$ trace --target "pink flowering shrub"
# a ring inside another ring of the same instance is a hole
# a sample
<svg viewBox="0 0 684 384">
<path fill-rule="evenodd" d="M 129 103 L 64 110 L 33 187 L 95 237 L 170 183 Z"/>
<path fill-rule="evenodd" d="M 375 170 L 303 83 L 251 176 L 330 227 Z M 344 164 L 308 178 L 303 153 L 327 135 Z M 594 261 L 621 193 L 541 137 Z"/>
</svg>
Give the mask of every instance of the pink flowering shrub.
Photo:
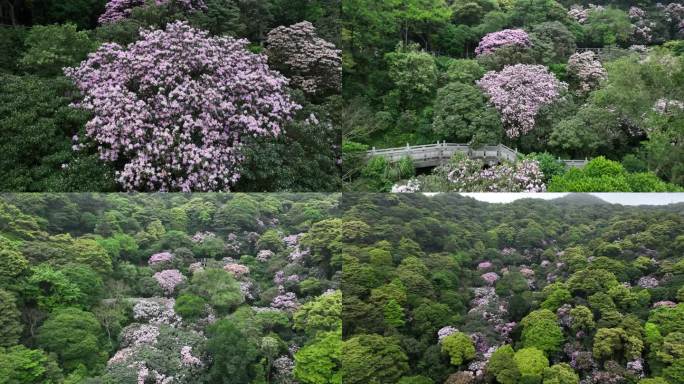
<svg viewBox="0 0 684 384">
<path fill-rule="evenodd" d="M 192 347 L 190 346 L 183 346 L 181 349 L 180 353 L 181 357 L 181 362 L 183 365 L 190 366 L 201 366 L 202 364 L 201 360 L 198 358 L 192 355 Z"/>
<path fill-rule="evenodd" d="M 229 272 L 236 278 L 240 278 L 245 275 L 249 274 L 249 268 L 243 265 L 235 263 L 228 263 L 222 268 L 226 271 Z"/>
<path fill-rule="evenodd" d="M 569 59 L 567 66 L 567 71 L 570 77 L 577 81 L 578 94 L 583 95 L 598 88 L 600 83 L 607 78 L 607 73 L 605 69 L 594 52 L 588 51 L 587 52 L 577 53 L 573 54 Z"/>
<path fill-rule="evenodd" d="M 457 328 L 452 326 L 445 326 L 438 330 L 438 342 L 440 342 L 445 338 L 448 336 L 457 332 L 459 332 Z"/>
<path fill-rule="evenodd" d="M 531 43 L 527 32 L 521 29 L 507 29 L 496 32 L 490 33 L 484 36 L 475 50 L 476 55 L 481 55 L 493 53 L 495 51 L 499 48 L 505 46 L 518 46 L 526 48 L 531 47 Z"/>
<path fill-rule="evenodd" d="M 274 256 L 274 255 L 273 251 L 269 250 L 260 250 L 257 254 L 256 258 L 258 261 L 265 262 L 267 261 Z"/>
<path fill-rule="evenodd" d="M 294 311 L 299 307 L 299 303 L 296 296 L 293 292 L 287 292 L 274 297 L 271 303 L 271 308 L 278 309 L 290 312 Z"/>
<path fill-rule="evenodd" d="M 532 130 L 535 125 L 535 117 L 541 108 L 551 104 L 560 98 L 561 94 L 567 87 L 565 83 L 559 81 L 545 66 L 537 65 L 518 64 L 512 66 L 508 66 L 499 72 L 491 71 L 485 74 L 476 84 L 488 95 L 489 101 L 500 114 L 508 137 L 515 138 Z"/>
<path fill-rule="evenodd" d="M 165 270 L 155 273 L 153 276 L 165 293 L 169 295 L 173 293 L 176 287 L 185 281 L 185 277 L 179 271 L 175 269 Z"/>
<path fill-rule="evenodd" d="M 212 232 L 206 231 L 204 232 L 198 232 L 193 235 L 191 239 L 193 243 L 201 243 L 208 239 L 212 239 L 216 237 L 216 234 Z"/>
<path fill-rule="evenodd" d="M 93 117 L 86 125 L 86 137 L 97 145 L 102 160 L 124 165 L 117 172 L 117 180 L 126 190 L 199 191 L 227 189 L 239 179 L 240 149 L 242 136 L 274 136 L 282 133 L 282 127 L 300 107 L 286 94 L 287 79 L 268 68 L 265 56 L 253 54 L 246 50 L 247 41 L 224 37 L 213 37 L 182 22 L 167 24 L 166 30 L 141 30 L 141 39 L 125 48 L 115 43 L 105 43 L 78 67 L 65 69 L 65 74 L 72 79 L 84 97 L 78 106 L 93 113 Z"/>
<path fill-rule="evenodd" d="M 435 174 L 446 178 L 452 191 L 467 192 L 541 192 L 547 190 L 543 181 L 543 174 L 537 161 L 526 159 L 513 164 L 506 163 L 484 168 L 484 163 L 480 160 L 469 159 L 461 155 L 455 155 L 449 163 L 437 168 Z"/>
<path fill-rule="evenodd" d="M 138 324 L 134 323 L 123 329 L 121 333 L 121 345 L 124 347 L 131 347 L 143 345 L 152 345 L 156 343 L 159 336 L 159 329 L 157 326 L 145 324 Z"/>
<path fill-rule="evenodd" d="M 577 21 L 578 23 L 583 24 L 588 20 L 588 12 L 589 10 L 584 8 L 580 5 L 574 5 L 569 8 L 568 14 L 571 18 Z"/>
<path fill-rule="evenodd" d="M 172 261 L 174 256 L 171 253 L 167 252 L 160 252 L 162 253 L 157 253 L 152 255 L 148 260 L 148 265 L 153 265 Z"/>
<path fill-rule="evenodd" d="M 652 307 L 654 308 L 667 307 L 676 307 L 677 304 L 675 302 L 664 300 L 666 301 L 661 301 L 654 303 Z"/>
<path fill-rule="evenodd" d="M 499 278 L 499 276 L 497 273 L 493 272 L 489 272 L 482 275 L 481 274 L 481 278 L 489 285 L 493 285 Z"/>
<path fill-rule="evenodd" d="M 662 115 L 668 115 L 683 111 L 684 111 L 684 102 L 676 100 L 669 99 L 663 98 L 659 98 L 655 103 L 652 109 L 655 112 Z"/>
<path fill-rule="evenodd" d="M 105 12 L 99 17 L 98 22 L 101 24 L 116 22 L 124 19 L 130 16 L 134 8 L 145 5 L 145 0 L 110 0 L 105 6 Z M 206 6 L 203 0 L 175 0 L 176 4 L 180 5 L 183 9 L 192 11 L 205 8 Z M 159 5 L 169 3 L 169 0 L 155 0 L 156 4 Z"/>
<path fill-rule="evenodd" d="M 493 267 L 493 264 L 489 261 L 482 261 L 484 262 L 480 262 L 477 267 L 479 269 L 488 269 Z"/>
<path fill-rule="evenodd" d="M 317 36 L 314 25 L 306 20 L 288 27 L 284 26 L 277 27 L 269 32 L 266 40 L 268 57 L 270 63 L 289 77 L 293 85 L 310 94 L 337 93 L 341 89 L 342 75 L 342 64 L 341 51 L 335 48 L 333 44 Z"/>
</svg>

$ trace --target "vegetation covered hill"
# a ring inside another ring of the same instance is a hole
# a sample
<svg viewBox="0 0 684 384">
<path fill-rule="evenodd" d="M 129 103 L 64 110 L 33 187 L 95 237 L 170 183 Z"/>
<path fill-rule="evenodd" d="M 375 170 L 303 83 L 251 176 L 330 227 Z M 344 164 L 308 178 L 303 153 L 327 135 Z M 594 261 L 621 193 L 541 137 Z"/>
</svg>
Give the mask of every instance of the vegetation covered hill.
<svg viewBox="0 0 684 384">
<path fill-rule="evenodd" d="M 427 0 L 385 1 L 351 0 L 343 2 L 344 92 L 346 118 L 342 122 L 346 165 L 345 174 L 352 190 L 389 191 L 394 183 L 416 176 L 411 163 L 388 164 L 380 158 L 365 162 L 359 155 L 372 147 L 385 148 L 441 142 L 468 143 L 473 146 L 502 143 L 529 156 L 527 165 L 503 164 L 493 170 L 482 172 L 483 165 L 457 158 L 433 171 L 432 177 L 420 176 L 410 184 L 410 189 L 426 191 L 505 191 L 533 189 L 559 191 L 660 191 L 674 188 L 663 186 L 662 181 L 684 186 L 682 159 L 684 101 L 683 60 L 684 5 L 677 1 L 623 1 L 485 0 Z M 612 164 L 599 172 L 564 171 L 555 159 L 600 159 L 600 169 L 607 158 Z"/>
<path fill-rule="evenodd" d="M 117 383 L 341 383 L 339 368 L 341 341 L 340 259 L 328 250 L 330 218 L 338 213 L 338 195 L 166 195 L 21 194 L 0 196 L 0 384 Z"/>
<path fill-rule="evenodd" d="M 684 382 L 684 345 L 684 206 L 622 206 L 577 199 L 575 195 L 555 200 L 522 199 L 508 204 L 488 204 L 454 194 L 442 194 L 429 197 L 419 194 L 344 194 L 340 205 L 344 227 L 354 229 L 355 236 L 341 251 L 343 262 L 343 338 L 342 369 L 345 383 L 457 384 L 476 383 L 518 384 L 523 383 L 601 384 L 610 383 L 673 384 Z"/>
</svg>

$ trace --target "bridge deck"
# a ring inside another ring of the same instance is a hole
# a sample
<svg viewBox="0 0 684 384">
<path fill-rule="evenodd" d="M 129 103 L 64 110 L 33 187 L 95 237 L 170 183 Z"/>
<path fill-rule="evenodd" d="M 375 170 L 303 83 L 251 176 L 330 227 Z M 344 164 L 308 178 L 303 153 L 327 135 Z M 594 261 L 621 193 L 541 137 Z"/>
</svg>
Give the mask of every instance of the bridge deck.
<svg viewBox="0 0 684 384">
<path fill-rule="evenodd" d="M 434 167 L 443 164 L 451 158 L 456 153 L 463 153 L 468 157 L 472 159 L 480 159 L 491 165 L 499 163 L 503 161 L 516 162 L 520 154 L 518 152 L 502 144 L 494 146 L 485 146 L 476 148 L 472 148 L 466 144 L 461 144 L 441 142 L 435 144 L 411 146 L 409 144 L 405 147 L 382 149 L 373 149 L 367 152 L 367 158 L 380 156 L 391 162 L 397 162 L 405 157 L 409 157 L 417 168 Z M 587 162 L 586 158 L 585 160 L 559 160 L 565 163 L 566 167 L 583 167 Z"/>
</svg>

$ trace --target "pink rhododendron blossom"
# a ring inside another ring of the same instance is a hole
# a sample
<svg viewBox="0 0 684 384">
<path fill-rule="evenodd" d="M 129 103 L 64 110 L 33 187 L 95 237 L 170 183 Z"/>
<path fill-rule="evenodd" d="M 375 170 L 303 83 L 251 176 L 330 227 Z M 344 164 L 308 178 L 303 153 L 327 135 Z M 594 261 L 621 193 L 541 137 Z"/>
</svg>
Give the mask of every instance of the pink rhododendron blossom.
<svg viewBox="0 0 684 384">
<path fill-rule="evenodd" d="M 525 277 L 528 278 L 533 277 L 535 273 L 532 269 L 525 267 L 521 268 L 520 268 L 519 272 Z"/>
<path fill-rule="evenodd" d="M 178 284 L 179 285 L 185 281 L 185 277 L 176 269 L 172 269 L 170 270 L 164 270 L 160 272 L 155 273 L 153 276 L 163 290 L 167 294 L 172 294 Z"/>
<path fill-rule="evenodd" d="M 482 275 L 481 274 L 481 278 L 489 285 L 491 285 L 493 284 L 499 279 L 499 275 L 497 273 L 493 272 L 489 272 Z"/>
<path fill-rule="evenodd" d="M 272 299 L 271 306 L 272 308 L 284 310 L 290 312 L 295 311 L 299 307 L 299 303 L 296 296 L 293 292 L 287 292 L 277 296 Z"/>
<path fill-rule="evenodd" d="M 547 189 L 543 181 L 543 174 L 537 161 L 526 159 L 513 164 L 506 163 L 484 168 L 483 161 L 463 157 L 459 159 L 455 159 L 437 169 L 439 173 L 446 173 L 446 178 L 451 184 L 454 191 L 463 192 L 543 192 Z"/>
<path fill-rule="evenodd" d="M 568 12 L 568 15 L 573 19 L 577 21 L 578 23 L 583 24 L 588 20 L 588 12 L 589 10 L 584 8 L 580 5 L 573 5 Z"/>
<path fill-rule="evenodd" d="M 145 324 L 131 324 L 122 330 L 121 334 L 122 346 L 125 347 L 133 347 L 143 345 L 152 345 L 156 343 L 159 335 L 159 329 L 157 326 Z"/>
<path fill-rule="evenodd" d="M 585 94 L 595 89 L 597 89 L 601 82 L 607 78 L 607 73 L 605 69 L 594 52 L 588 51 L 585 52 L 573 54 L 569 59 L 567 67 L 568 74 L 578 82 L 578 94 Z"/>
<path fill-rule="evenodd" d="M 240 278 L 245 275 L 249 274 L 249 268 L 243 265 L 235 263 L 228 263 L 222 268 L 226 271 L 229 272 L 236 278 Z"/>
<path fill-rule="evenodd" d="M 202 364 L 201 360 L 198 358 L 192 355 L 192 347 L 190 346 L 183 346 L 181 349 L 180 353 L 181 357 L 181 362 L 183 365 L 190 366 L 201 366 Z"/>
<path fill-rule="evenodd" d="M 205 240 L 212 239 L 216 237 L 216 234 L 212 232 L 206 231 L 204 232 L 199 232 L 195 233 L 191 239 L 194 243 L 199 243 L 197 244 L 204 242 Z"/>
<path fill-rule="evenodd" d="M 413 193 L 421 191 L 421 181 L 416 178 L 412 178 L 404 183 L 398 183 L 393 185 L 391 189 L 391 193 Z"/>
<path fill-rule="evenodd" d="M 336 49 L 335 45 L 317 36 L 314 25 L 306 20 L 288 27 L 284 26 L 277 27 L 268 33 L 266 42 L 267 48 L 266 52 L 272 65 L 287 75 L 291 80 L 293 85 L 310 94 L 331 93 L 337 93 L 341 89 L 342 75 L 342 61 L 341 50 Z M 318 120 L 312 113 L 307 120 L 308 124 L 318 125 Z"/>
<path fill-rule="evenodd" d="M 662 115 L 668 115 L 683 111 L 684 111 L 684 102 L 676 100 L 669 99 L 663 98 L 659 98 L 655 103 L 652 109 L 655 112 Z"/>
<path fill-rule="evenodd" d="M 668 307 L 675 307 L 677 304 L 675 302 L 669 301 L 659 301 L 653 304 L 653 308 Z"/>
<path fill-rule="evenodd" d="M 650 276 L 644 276 L 639 279 L 637 285 L 642 288 L 654 288 L 659 286 L 659 282 L 657 278 Z"/>
<path fill-rule="evenodd" d="M 65 73 L 83 94 L 83 100 L 75 105 L 91 112 L 94 117 L 85 125 L 86 137 L 96 145 L 103 160 L 123 165 L 117 172 L 117 181 L 127 190 L 195 191 L 226 190 L 240 178 L 239 167 L 243 158 L 239 151 L 244 136 L 276 136 L 282 134 L 283 126 L 301 106 L 292 101 L 286 91 L 287 79 L 268 68 L 266 56 L 250 53 L 246 48 L 248 42 L 227 37 L 214 37 L 183 22 L 175 22 L 167 25 L 165 30 L 140 30 L 141 38 L 125 48 L 115 43 L 105 43 L 76 68 L 66 68 Z"/>
<path fill-rule="evenodd" d="M 270 250 L 262 250 L 258 252 L 256 258 L 258 261 L 265 262 L 269 260 L 270 258 L 274 256 L 274 252 Z"/>
<path fill-rule="evenodd" d="M 174 310 L 175 303 L 175 299 L 156 298 L 152 299 L 143 299 L 138 301 L 133 308 L 133 316 L 136 321 L 145 321 L 151 324 L 164 324 L 173 326 L 179 323 L 180 319 L 176 314 Z"/>
<path fill-rule="evenodd" d="M 509 46 L 532 47 L 527 32 L 521 29 L 506 29 L 488 34 L 483 37 L 475 51 L 476 55 L 480 55 L 492 53 L 502 46 Z"/>
<path fill-rule="evenodd" d="M 203 266 L 201 262 L 194 262 L 196 263 L 192 263 L 188 266 L 188 270 L 193 274 L 198 271 L 203 270 Z"/>
<path fill-rule="evenodd" d="M 458 332 L 458 328 L 451 326 L 445 326 L 438 330 L 438 342 L 440 342 L 445 338 L 450 335 L 455 333 Z"/>
<path fill-rule="evenodd" d="M 539 65 L 517 64 L 511 66 L 507 66 L 499 72 L 491 71 L 485 74 L 477 83 L 489 97 L 489 101 L 500 114 L 508 137 L 515 138 L 531 131 L 535 125 L 535 118 L 541 108 L 551 104 L 560 98 L 561 94 L 568 86 L 564 83 L 559 81 L 545 66 Z"/>
<path fill-rule="evenodd" d="M 480 269 L 488 269 L 493 267 L 493 264 L 489 261 L 484 261 L 479 263 L 477 268 Z"/>
<path fill-rule="evenodd" d="M 168 252 L 160 252 L 162 253 L 157 253 L 152 255 L 148 260 L 148 265 L 153 265 L 165 262 L 170 262 L 173 258 L 173 254 L 172 254 Z"/>
<path fill-rule="evenodd" d="M 98 21 L 102 24 L 115 22 L 129 17 L 131 14 L 134 8 L 145 5 L 145 0 L 110 0 L 105 6 L 105 12 L 100 16 Z M 202 9 L 206 7 L 203 0 L 176 0 L 176 4 L 178 4 L 186 10 L 195 10 Z M 169 3 L 169 0 L 155 0 L 157 5 Z"/>
</svg>

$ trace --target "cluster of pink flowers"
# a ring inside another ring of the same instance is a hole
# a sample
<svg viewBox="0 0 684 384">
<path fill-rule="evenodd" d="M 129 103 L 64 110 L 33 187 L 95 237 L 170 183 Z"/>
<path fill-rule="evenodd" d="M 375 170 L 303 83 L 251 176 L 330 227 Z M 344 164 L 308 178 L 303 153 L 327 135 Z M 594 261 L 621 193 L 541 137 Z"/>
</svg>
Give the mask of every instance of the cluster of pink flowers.
<svg viewBox="0 0 684 384">
<path fill-rule="evenodd" d="M 278 285 L 279 285 L 283 284 L 286 280 L 285 272 L 281 270 L 278 270 L 274 275 L 273 282 Z"/>
<path fill-rule="evenodd" d="M 656 278 L 652 276 L 645 276 L 640 278 L 639 279 L 637 285 L 642 288 L 654 288 L 659 286 L 659 280 Z"/>
<path fill-rule="evenodd" d="M 526 159 L 513 164 L 501 164 L 483 169 L 484 163 L 480 160 L 463 158 L 458 161 L 453 161 L 443 166 L 447 174 L 447 180 L 452 184 L 455 191 L 462 192 L 544 192 L 547 188 L 543 182 L 543 174 L 537 161 Z"/>
<path fill-rule="evenodd" d="M 240 290 L 244 297 L 249 300 L 253 300 L 255 297 L 254 293 L 253 295 L 253 290 L 255 289 L 255 285 L 254 284 L 251 280 L 246 280 L 248 281 L 241 281 L 239 282 Z"/>
<path fill-rule="evenodd" d="M 516 64 L 505 68 L 498 72 L 492 71 L 485 74 L 477 83 L 489 97 L 489 101 L 500 114 L 508 137 L 515 138 L 532 130 L 535 125 L 535 117 L 541 108 L 551 104 L 560 98 L 561 94 L 567 87 L 566 83 L 561 82 L 543 65 Z"/>
<path fill-rule="evenodd" d="M 150 265 L 161 264 L 159 263 L 169 262 L 174 259 L 173 258 L 173 254 L 169 252 L 159 252 L 161 253 L 152 254 L 148 260 L 148 264 Z"/>
<path fill-rule="evenodd" d="M 484 36 L 475 50 L 476 55 L 480 55 L 493 53 L 499 48 L 506 46 L 517 46 L 525 48 L 531 47 L 529 36 L 523 29 L 506 29 L 496 32 L 490 33 Z"/>
<path fill-rule="evenodd" d="M 302 233 L 298 233 L 300 234 L 294 234 L 283 237 L 283 239 L 282 240 L 287 247 L 294 247 L 298 245 L 299 243 L 300 238 L 305 234 Z"/>
<path fill-rule="evenodd" d="M 297 262 L 301 261 L 307 256 L 311 253 L 309 249 L 303 249 L 302 250 L 301 245 L 297 244 L 292 250 L 288 256 L 288 259 L 292 262 Z"/>
<path fill-rule="evenodd" d="M 266 56 L 250 53 L 246 48 L 248 42 L 227 37 L 213 37 L 182 22 L 167 24 L 166 30 L 140 30 L 141 38 L 126 48 L 114 43 L 105 43 L 77 68 L 66 68 L 65 73 L 85 96 L 78 106 L 93 113 L 93 117 L 86 125 L 86 136 L 96 144 L 102 160 L 124 164 L 122 169 L 117 171 L 117 181 L 127 190 L 193 191 L 226 190 L 239 179 L 240 149 L 242 136 L 274 136 L 282 134 L 283 126 L 301 106 L 292 101 L 286 91 L 287 79 L 268 68 Z"/>
<path fill-rule="evenodd" d="M 629 15 L 630 19 L 635 20 L 642 19 L 646 17 L 646 12 L 642 9 L 638 7 L 634 6 L 631 6 L 629 10 Z"/>
<path fill-rule="evenodd" d="M 271 258 L 274 256 L 274 252 L 270 250 L 260 250 L 257 254 L 256 258 L 257 260 L 262 262 L 266 262 Z"/>
<path fill-rule="evenodd" d="M 411 178 L 405 183 L 398 183 L 392 186 L 391 193 L 413 193 L 421 191 L 421 181 L 416 178 Z"/>
<path fill-rule="evenodd" d="M 288 292 L 277 295 L 279 296 L 274 297 L 271 303 L 271 308 L 278 309 L 290 312 L 294 311 L 299 307 L 299 303 L 296 296 L 293 292 Z"/>
<path fill-rule="evenodd" d="M 190 346 L 183 346 L 180 351 L 181 358 L 181 362 L 183 365 L 190 366 L 200 366 L 203 364 L 202 363 L 200 359 L 192 355 L 192 347 Z"/>
<path fill-rule="evenodd" d="M 448 336 L 457 332 L 459 332 L 457 328 L 452 326 L 445 326 L 438 330 L 438 342 L 440 342 L 445 338 Z"/>
<path fill-rule="evenodd" d="M 175 269 L 168 270 L 164 270 L 156 273 L 153 276 L 165 293 L 169 295 L 173 293 L 176 287 L 185 281 L 185 278 L 179 270 Z"/>
<path fill-rule="evenodd" d="M 522 267 L 519 271 L 524 277 L 529 278 L 533 277 L 535 274 L 534 270 L 531 269 L 526 267 Z"/>
<path fill-rule="evenodd" d="M 646 18 L 646 13 L 642 8 L 632 6 L 629 10 L 629 16 L 632 22 L 633 34 L 633 40 L 638 43 L 642 43 L 647 44 L 651 43 L 653 38 L 652 33 L 654 27 L 656 27 L 656 22 L 650 21 Z"/>
<path fill-rule="evenodd" d="M 157 326 L 145 324 L 139 324 L 135 323 L 128 326 L 122 330 L 121 334 L 122 346 L 127 347 L 131 347 L 143 345 L 152 345 L 156 343 L 159 335 L 159 329 Z"/>
<path fill-rule="evenodd" d="M 675 302 L 664 300 L 666 301 L 659 301 L 653 304 L 653 308 L 668 307 L 675 307 L 677 304 Z"/>
<path fill-rule="evenodd" d="M 569 59 L 567 67 L 567 73 L 578 81 L 578 93 L 582 95 L 586 94 L 593 90 L 597 89 L 601 82 L 607 78 L 607 73 L 605 69 L 594 52 L 588 51 L 585 52 L 573 54 Z"/>
<path fill-rule="evenodd" d="M 188 267 L 189 272 L 194 274 L 196 272 L 200 270 L 203 270 L 203 267 L 202 262 L 194 262 L 196 263 L 191 263 Z"/>
<path fill-rule="evenodd" d="M 155 384 L 171 384 L 175 381 L 173 377 L 162 374 L 155 370 L 150 371 L 145 362 L 136 362 L 137 370 L 137 384 L 146 384 L 152 382 Z M 151 378 L 154 381 L 150 381 Z"/>
<path fill-rule="evenodd" d="M 180 318 L 174 311 L 175 299 L 156 298 L 154 299 L 146 299 L 140 300 L 134 305 L 133 310 L 134 319 L 137 321 L 145 321 L 151 324 L 164 324 L 172 326 L 176 326 L 181 322 Z"/>
<path fill-rule="evenodd" d="M 268 33 L 266 42 L 269 61 L 279 68 L 283 68 L 290 77 L 292 84 L 311 94 L 317 94 L 331 92 L 337 92 L 341 89 L 342 75 L 342 64 L 341 51 L 336 49 L 335 45 L 317 36 L 314 25 L 306 20 L 288 27 L 284 26 L 277 27 Z M 309 123 L 318 124 L 318 120 L 312 115 L 314 119 L 308 119 Z"/>
<path fill-rule="evenodd" d="M 663 12 L 664 12 L 666 16 L 666 20 L 671 23 L 679 23 L 680 28 L 681 30 L 681 22 L 684 21 L 684 4 L 676 2 L 672 2 L 663 8 Z"/>
<path fill-rule="evenodd" d="M 191 239 L 194 243 L 201 243 L 208 239 L 216 238 L 216 234 L 212 232 L 208 231 L 203 231 L 205 232 L 198 232 L 193 235 Z"/>
<path fill-rule="evenodd" d="M 500 251 L 501 255 L 508 256 L 509 256 L 517 252 L 518 251 L 514 248 L 510 247 L 505 247 Z"/>
<path fill-rule="evenodd" d="M 479 269 L 488 269 L 493 267 L 493 264 L 489 261 L 482 261 L 484 262 L 480 262 L 477 267 Z"/>
<path fill-rule="evenodd" d="M 231 273 L 234 277 L 238 279 L 244 276 L 245 275 L 249 274 L 249 268 L 243 265 L 236 263 L 228 263 L 222 268 L 226 271 Z"/>
<path fill-rule="evenodd" d="M 284 355 L 277 358 L 273 361 L 273 367 L 275 371 L 276 377 L 275 382 L 279 383 L 288 384 L 292 384 L 296 383 L 293 377 L 293 372 L 295 364 L 293 360 L 288 356 Z"/>
<path fill-rule="evenodd" d="M 588 17 L 588 9 L 583 8 L 581 5 L 572 5 L 568 11 L 568 15 L 579 23 L 583 24 L 587 21 Z"/>
<path fill-rule="evenodd" d="M 105 12 L 100 16 L 98 21 L 102 24 L 116 22 L 128 18 L 131 14 L 134 8 L 145 5 L 145 0 L 109 0 L 105 7 Z M 204 9 L 206 6 L 202 0 L 175 0 L 177 4 L 181 5 L 185 10 L 195 10 Z M 155 0 L 157 5 L 167 4 L 169 0 Z"/>
<path fill-rule="evenodd" d="M 672 114 L 678 112 L 684 111 L 684 102 L 676 100 L 669 99 L 663 98 L 659 98 L 655 103 L 652 109 L 655 112 L 662 115 L 667 115 Z"/>
<path fill-rule="evenodd" d="M 499 276 L 497 273 L 493 272 L 489 272 L 482 275 L 481 274 L 481 278 L 489 285 L 493 285 L 498 279 L 499 281 Z"/>
</svg>

